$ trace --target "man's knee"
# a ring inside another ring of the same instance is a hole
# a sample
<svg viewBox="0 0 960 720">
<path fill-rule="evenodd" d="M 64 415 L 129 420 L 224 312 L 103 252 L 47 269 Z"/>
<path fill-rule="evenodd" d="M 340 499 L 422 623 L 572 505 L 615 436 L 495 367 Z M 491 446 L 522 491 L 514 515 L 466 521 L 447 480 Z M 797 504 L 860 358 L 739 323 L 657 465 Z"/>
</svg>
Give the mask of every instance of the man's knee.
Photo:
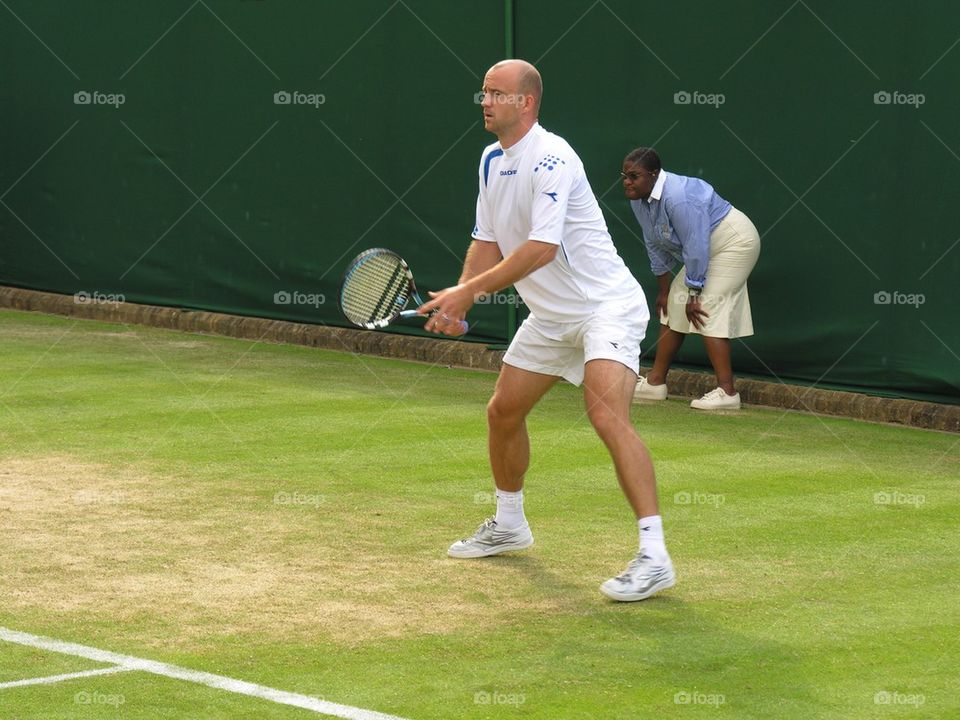
<svg viewBox="0 0 960 720">
<path fill-rule="evenodd" d="M 625 434 L 636 434 L 630 421 L 628 413 L 621 412 L 618 408 L 611 407 L 599 401 L 590 406 L 587 410 L 589 420 L 600 438 L 606 441 L 612 440 Z"/>
<path fill-rule="evenodd" d="M 601 437 L 605 437 L 614 432 L 620 421 L 611 411 L 601 405 L 588 409 L 588 417 L 595 430 Z"/>
<path fill-rule="evenodd" d="M 497 428 L 515 426 L 523 422 L 525 415 L 522 409 L 502 393 L 497 392 L 493 395 L 487 405 L 487 417 L 489 426 Z"/>
</svg>

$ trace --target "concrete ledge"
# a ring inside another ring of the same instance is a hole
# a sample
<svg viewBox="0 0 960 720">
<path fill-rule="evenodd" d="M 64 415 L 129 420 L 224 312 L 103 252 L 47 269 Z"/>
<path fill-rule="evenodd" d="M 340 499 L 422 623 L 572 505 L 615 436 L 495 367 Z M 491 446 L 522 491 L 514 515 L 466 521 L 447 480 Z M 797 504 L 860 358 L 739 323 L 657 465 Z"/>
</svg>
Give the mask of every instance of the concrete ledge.
<svg viewBox="0 0 960 720">
<path fill-rule="evenodd" d="M 737 379 L 737 388 L 743 403 L 846 417 L 867 421 L 899 424 L 919 428 L 960 433 L 960 406 L 933 403 L 929 402 L 871 396 L 859 393 L 839 391 L 749 379 Z M 699 397 L 715 387 L 715 380 L 712 374 L 671 369 L 669 377 L 670 396 Z"/>
<path fill-rule="evenodd" d="M 484 345 L 459 341 L 406 336 L 219 313 L 131 303 L 77 303 L 72 296 L 0 286 L 0 308 L 40 312 L 100 321 L 144 325 L 174 330 L 314 347 L 352 353 L 390 357 L 495 371 L 499 369 L 502 352 L 488 351 Z"/>
<path fill-rule="evenodd" d="M 76 302 L 72 296 L 0 286 L 0 308 L 39 312 L 101 321 L 145 325 L 181 331 L 308 346 L 353 353 L 398 358 L 468 368 L 497 371 L 504 352 L 490 350 L 483 344 L 398 335 L 166 307 L 126 303 L 93 304 Z M 875 422 L 894 423 L 913 427 L 960 433 L 960 406 L 880 397 L 755 380 L 740 379 L 738 387 L 743 403 L 848 417 Z M 671 396 L 698 397 L 714 387 L 714 380 L 711 374 L 671 370 L 669 382 Z"/>
</svg>

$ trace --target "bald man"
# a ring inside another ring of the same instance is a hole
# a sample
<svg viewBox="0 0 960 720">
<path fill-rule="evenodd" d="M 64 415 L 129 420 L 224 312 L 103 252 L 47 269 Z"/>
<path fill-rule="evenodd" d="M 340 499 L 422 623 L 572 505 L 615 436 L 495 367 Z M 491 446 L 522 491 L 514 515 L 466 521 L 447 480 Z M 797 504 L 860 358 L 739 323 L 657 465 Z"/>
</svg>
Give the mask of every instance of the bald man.
<svg viewBox="0 0 960 720">
<path fill-rule="evenodd" d="M 481 558 L 530 547 L 534 540 L 523 511 L 523 484 L 529 461 L 529 440 L 524 419 L 544 394 L 561 378 L 583 387 L 588 418 L 610 453 L 619 483 L 639 523 L 640 549 L 623 573 L 602 583 L 601 592 L 618 601 L 641 600 L 675 584 L 674 570 L 666 549 L 657 502 L 654 471 L 649 453 L 630 422 L 629 410 L 638 375 L 640 346 L 650 316 L 642 290 L 617 253 L 579 157 L 565 140 L 543 129 L 537 122 L 543 87 L 536 67 L 522 60 L 505 60 L 494 65 L 485 75 L 481 103 L 485 128 L 499 139 L 484 150 L 480 164 L 476 223 L 459 284 L 436 293 L 419 310 L 431 314 L 425 328 L 442 335 L 460 335 L 460 322 L 478 298 L 514 285 L 530 312 L 510 344 L 488 409 L 489 455 L 497 495 L 497 515 L 484 521 L 472 536 L 452 544 L 447 553 L 454 558 Z"/>
</svg>

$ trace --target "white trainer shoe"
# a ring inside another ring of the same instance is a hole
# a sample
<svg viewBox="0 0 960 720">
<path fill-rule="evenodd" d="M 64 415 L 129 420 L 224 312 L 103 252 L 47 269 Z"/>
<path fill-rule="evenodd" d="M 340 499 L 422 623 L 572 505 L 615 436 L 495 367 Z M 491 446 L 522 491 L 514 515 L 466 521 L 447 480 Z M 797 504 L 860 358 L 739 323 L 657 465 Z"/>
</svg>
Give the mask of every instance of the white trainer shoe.
<svg viewBox="0 0 960 720">
<path fill-rule="evenodd" d="M 629 602 L 643 600 L 660 591 L 672 587 L 675 583 L 675 574 L 669 556 L 664 562 L 655 562 L 641 551 L 629 564 L 622 574 L 608 580 L 601 585 L 600 589 L 603 594 L 612 599 L 623 602 Z"/>
<path fill-rule="evenodd" d="M 740 396 L 738 392 L 730 397 L 722 388 L 717 387 L 700 398 L 691 402 L 691 407 L 695 409 L 706 410 L 733 410 L 740 409 L 741 405 Z"/>
<path fill-rule="evenodd" d="M 648 383 L 646 378 L 642 376 L 639 380 L 635 389 L 634 396 L 636 399 L 649 400 L 663 400 L 667 399 L 667 387 L 665 383 L 658 385 L 652 385 Z"/>
<path fill-rule="evenodd" d="M 525 549 L 533 545 L 534 539 L 527 523 L 517 529 L 505 529 L 499 528 L 494 516 L 485 520 L 478 528 L 472 537 L 465 538 L 452 544 L 448 550 L 448 555 L 455 558 L 466 559 L 492 556 L 509 551 Z"/>
</svg>

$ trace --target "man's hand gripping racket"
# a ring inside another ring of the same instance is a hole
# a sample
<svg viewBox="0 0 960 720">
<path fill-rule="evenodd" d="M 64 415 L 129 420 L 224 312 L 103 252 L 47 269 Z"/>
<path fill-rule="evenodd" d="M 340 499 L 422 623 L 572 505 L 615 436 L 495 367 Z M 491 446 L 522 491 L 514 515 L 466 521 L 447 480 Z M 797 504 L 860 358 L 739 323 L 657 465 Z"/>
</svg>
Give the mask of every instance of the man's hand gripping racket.
<svg viewBox="0 0 960 720">
<path fill-rule="evenodd" d="M 374 248 L 362 252 L 348 266 L 342 279 L 338 305 L 345 317 L 357 326 L 369 329 L 382 328 L 399 319 L 428 316 L 427 330 L 457 337 L 467 332 L 469 325 L 465 320 L 450 317 L 431 308 L 424 311 L 419 308 L 425 304 L 418 292 L 411 272 L 406 262 L 394 252 L 381 248 Z M 417 309 L 406 309 L 411 299 L 417 305 Z"/>
</svg>

